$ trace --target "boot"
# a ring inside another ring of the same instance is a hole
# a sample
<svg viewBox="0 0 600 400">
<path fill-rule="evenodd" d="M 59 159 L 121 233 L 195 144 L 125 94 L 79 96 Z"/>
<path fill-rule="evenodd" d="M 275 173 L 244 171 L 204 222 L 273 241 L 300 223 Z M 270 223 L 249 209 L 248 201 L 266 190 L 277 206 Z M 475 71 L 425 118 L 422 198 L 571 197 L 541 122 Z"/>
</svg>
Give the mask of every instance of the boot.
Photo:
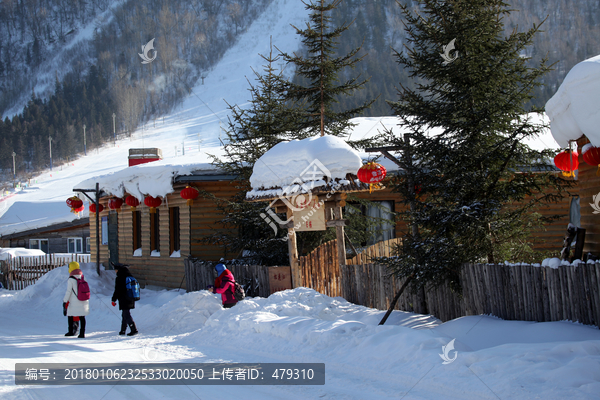
<svg viewBox="0 0 600 400">
<path fill-rule="evenodd" d="M 80 317 L 81 325 L 80 332 L 78 336 L 78 338 L 85 338 L 85 336 L 86 322 L 85 317 Z"/>
<path fill-rule="evenodd" d="M 74 320 L 72 316 L 69 316 L 68 319 L 68 323 L 69 329 L 65 336 L 75 336 L 77 331 L 79 327 L 79 322 Z"/>
<path fill-rule="evenodd" d="M 130 333 L 127 334 L 127 336 L 133 336 L 139 333 L 136 327 L 135 323 L 131 323 L 130 325 L 129 323 L 130 331 L 131 329 Z"/>
<path fill-rule="evenodd" d="M 121 329 L 120 330 L 119 335 L 125 335 L 126 333 L 127 324 L 123 321 L 121 325 Z"/>
</svg>

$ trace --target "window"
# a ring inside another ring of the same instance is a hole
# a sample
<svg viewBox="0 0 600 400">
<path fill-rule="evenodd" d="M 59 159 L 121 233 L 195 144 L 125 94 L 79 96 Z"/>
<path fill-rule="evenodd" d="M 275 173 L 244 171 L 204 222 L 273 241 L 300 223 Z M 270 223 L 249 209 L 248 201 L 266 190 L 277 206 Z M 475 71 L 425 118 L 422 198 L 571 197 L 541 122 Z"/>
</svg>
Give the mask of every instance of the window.
<svg viewBox="0 0 600 400">
<path fill-rule="evenodd" d="M 179 207 L 170 207 L 169 210 L 169 227 L 170 249 L 170 253 L 171 255 L 175 252 L 180 250 L 180 222 Z"/>
<path fill-rule="evenodd" d="M 159 212 L 158 208 L 155 212 L 150 214 L 150 241 L 151 251 L 160 252 L 160 239 L 159 232 L 160 234 L 159 223 Z"/>
<path fill-rule="evenodd" d="M 393 212 L 394 212 L 394 201 L 374 201 L 375 204 L 369 205 L 366 209 L 366 215 L 375 219 L 377 226 L 372 229 L 373 231 L 372 237 L 368 244 L 369 245 L 394 238 L 395 238 L 395 226 L 393 222 L 394 218 Z"/>
<path fill-rule="evenodd" d="M 580 203 L 580 199 L 578 195 L 571 197 L 569 212 L 569 215 L 570 223 L 579 228 L 581 227 L 581 216 Z"/>
<path fill-rule="evenodd" d="M 141 211 L 133 211 L 132 214 L 132 220 L 133 242 L 133 249 L 134 253 L 137 249 L 142 249 L 141 220 Z"/>
<path fill-rule="evenodd" d="M 102 240 L 101 244 L 104 245 L 108 245 L 108 216 L 103 216 L 101 222 L 101 240 Z"/>
<path fill-rule="evenodd" d="M 76 253 L 83 253 L 83 239 L 80 237 L 76 237 L 74 238 L 68 238 L 67 243 L 67 252 L 71 254 Z"/>
<path fill-rule="evenodd" d="M 90 241 L 90 237 L 86 237 L 86 250 L 85 252 L 89 254 L 90 253 L 91 253 Z"/>
<path fill-rule="evenodd" d="M 29 242 L 29 248 L 32 249 L 39 249 L 47 253 L 49 252 L 49 246 L 48 239 L 30 239 Z"/>
</svg>

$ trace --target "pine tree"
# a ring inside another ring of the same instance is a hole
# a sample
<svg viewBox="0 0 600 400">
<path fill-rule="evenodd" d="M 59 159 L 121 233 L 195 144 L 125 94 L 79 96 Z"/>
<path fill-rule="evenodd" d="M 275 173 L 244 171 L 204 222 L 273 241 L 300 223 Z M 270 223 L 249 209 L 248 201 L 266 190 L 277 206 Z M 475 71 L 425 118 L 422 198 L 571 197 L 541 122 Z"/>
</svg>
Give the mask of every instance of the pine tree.
<svg viewBox="0 0 600 400">
<path fill-rule="evenodd" d="M 389 143 L 402 149 L 401 163 L 405 174 L 395 182 L 395 190 L 403 194 L 408 208 L 405 216 L 412 228 L 396 258 L 382 259 L 397 275 L 410 279 L 418 287 L 446 282 L 457 285 L 461 264 L 468 262 L 498 262 L 501 248 L 516 247 L 525 240 L 530 229 L 540 224 L 541 220 L 532 210 L 541 203 L 553 201 L 563 192 L 566 182 L 548 170 L 549 153 L 533 151 L 522 142 L 539 134 L 544 127 L 526 113 L 537 110 L 526 108 L 540 79 L 549 69 L 544 60 L 535 68 L 527 67 L 527 60 L 521 56 L 539 30 L 539 24 L 524 32 L 504 33 L 503 19 L 509 12 L 508 5 L 501 0 L 459 1 L 425 0 L 421 2 L 420 15 L 414 15 L 407 7 L 400 5 L 406 21 L 409 46 L 396 53 L 398 64 L 409 71 L 416 84 L 415 91 L 400 85 L 398 101 L 389 102 L 408 134 L 404 136 L 386 135 Z M 457 49 L 446 48 L 452 42 Z"/>
<path fill-rule="evenodd" d="M 317 4 L 304 2 L 306 9 L 310 11 L 310 20 L 305 29 L 300 29 L 294 26 L 298 35 L 300 35 L 307 52 L 306 56 L 297 54 L 291 55 L 282 53 L 283 60 L 296 66 L 296 74 L 307 84 L 291 82 L 287 83 L 287 99 L 294 103 L 294 106 L 303 112 L 303 117 L 299 122 L 297 131 L 306 130 L 312 135 L 319 133 L 322 137 L 325 133 L 338 136 L 342 134 L 344 130 L 351 126 L 350 119 L 359 115 L 372 104 L 373 100 L 365 101 L 362 105 L 343 111 L 334 112 L 333 106 L 345 96 L 352 96 L 354 92 L 364 86 L 367 80 L 360 80 L 360 76 L 348 79 L 342 82 L 341 72 L 348 68 L 353 68 L 364 57 L 358 57 L 359 47 L 342 56 L 333 57 L 340 35 L 349 28 L 349 23 L 332 28 L 330 13 L 339 5 L 342 0 L 334 0 L 330 2 L 319 0 Z"/>
<path fill-rule="evenodd" d="M 236 177 L 234 183 L 240 191 L 233 199 L 217 198 L 208 192 L 203 194 L 215 200 L 219 209 L 226 217 L 220 222 L 224 225 L 234 228 L 229 234 L 219 230 L 206 239 L 207 242 L 218 244 L 231 251 L 250 250 L 247 261 L 268 265 L 281 265 L 287 263 L 287 244 L 280 239 L 286 235 L 282 229 L 273 234 L 272 228 L 259 216 L 264 213 L 265 203 L 250 203 L 245 201 L 245 193 L 250 189 L 248 184 L 255 162 L 267 151 L 278 143 L 293 138 L 294 120 L 295 111 L 286 106 L 282 90 L 283 82 L 281 72 L 277 73 L 273 65 L 280 57 L 274 57 L 271 50 L 269 56 L 260 56 L 266 61 L 262 75 L 255 71 L 256 83 L 250 82 L 250 106 L 243 109 L 236 105 L 229 105 L 230 114 L 224 146 L 225 156 L 221 158 L 214 158 L 214 164 Z"/>
</svg>

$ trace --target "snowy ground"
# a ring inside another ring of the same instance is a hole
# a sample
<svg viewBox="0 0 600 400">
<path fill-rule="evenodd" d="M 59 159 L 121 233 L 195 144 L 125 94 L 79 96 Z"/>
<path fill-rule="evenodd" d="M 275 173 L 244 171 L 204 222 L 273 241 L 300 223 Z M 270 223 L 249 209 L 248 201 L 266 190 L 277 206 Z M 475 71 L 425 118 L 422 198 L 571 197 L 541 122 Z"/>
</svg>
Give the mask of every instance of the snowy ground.
<svg viewBox="0 0 600 400">
<path fill-rule="evenodd" d="M 487 316 L 465 317 L 442 324 L 434 317 L 396 311 L 385 326 L 377 326 L 383 312 L 351 304 L 340 298 L 330 298 L 304 288 L 277 293 L 267 298 L 246 299 L 232 309 L 224 310 L 215 296 L 205 291 L 190 293 L 174 290 L 144 290 L 133 314 L 141 334 L 134 337 L 117 336 L 120 320 L 119 311 L 109 305 L 114 281 L 108 271 L 98 278 L 92 264 L 82 266 L 92 290 L 91 313 L 88 317 L 88 330 L 86 339 L 64 337 L 66 322 L 61 306 L 68 274 L 66 266 L 50 272 L 35 284 L 20 292 L 0 290 L 0 399 L 130 399 L 134 398 L 199 399 L 229 398 L 260 399 L 381 399 L 389 398 L 443 399 L 593 399 L 600 393 L 600 333 L 598 329 L 568 322 L 540 323 L 501 320 Z M 174 363 L 251 362 L 325 362 L 327 384 L 320 386 L 14 386 L 14 368 L 16 362 L 70 363 L 165 362 Z M 457 352 L 448 353 L 454 362 L 443 366 L 439 353 L 453 338 Z"/>
</svg>

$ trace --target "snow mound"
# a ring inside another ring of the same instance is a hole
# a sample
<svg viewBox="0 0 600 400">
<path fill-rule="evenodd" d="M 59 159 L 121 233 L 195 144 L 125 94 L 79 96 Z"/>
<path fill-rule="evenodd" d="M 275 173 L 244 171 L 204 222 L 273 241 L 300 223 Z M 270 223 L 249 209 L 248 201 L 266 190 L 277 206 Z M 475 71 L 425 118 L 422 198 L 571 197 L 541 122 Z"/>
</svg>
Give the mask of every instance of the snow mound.
<svg viewBox="0 0 600 400">
<path fill-rule="evenodd" d="M 280 143 L 269 150 L 256 161 L 250 181 L 251 187 L 255 190 L 281 188 L 298 183 L 337 179 L 345 179 L 347 174 L 356 174 L 362 163 L 361 156 L 342 139 L 334 136 L 322 136 Z"/>
<path fill-rule="evenodd" d="M 0 260 L 7 260 L 11 257 L 34 256 L 42 256 L 46 254 L 42 250 L 36 249 L 29 249 L 16 247 L 14 248 L 0 248 Z"/>
<path fill-rule="evenodd" d="M 545 107 L 546 112 L 550 118 L 552 135 L 561 147 L 568 147 L 569 140 L 576 140 L 584 134 L 594 146 L 600 146 L 600 134 L 598 130 L 600 123 L 600 110 L 597 106 L 600 102 L 600 56 L 596 56 L 579 63 L 572 68 L 553 97 L 548 100 Z"/>
</svg>

